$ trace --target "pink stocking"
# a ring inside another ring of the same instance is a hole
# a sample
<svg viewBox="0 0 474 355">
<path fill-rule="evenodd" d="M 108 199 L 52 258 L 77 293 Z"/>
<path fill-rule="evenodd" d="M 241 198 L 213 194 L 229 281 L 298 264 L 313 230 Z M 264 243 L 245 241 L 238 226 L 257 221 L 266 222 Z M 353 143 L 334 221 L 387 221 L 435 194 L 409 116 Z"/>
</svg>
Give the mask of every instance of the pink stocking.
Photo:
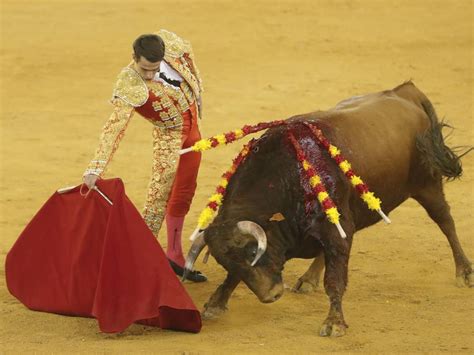
<svg viewBox="0 0 474 355">
<path fill-rule="evenodd" d="M 166 253 L 168 258 L 173 261 L 180 266 L 184 267 L 185 260 L 183 256 L 181 241 L 181 238 L 184 220 L 185 217 L 175 217 L 168 214 L 166 215 L 167 233 L 167 238 L 168 244 Z"/>
</svg>

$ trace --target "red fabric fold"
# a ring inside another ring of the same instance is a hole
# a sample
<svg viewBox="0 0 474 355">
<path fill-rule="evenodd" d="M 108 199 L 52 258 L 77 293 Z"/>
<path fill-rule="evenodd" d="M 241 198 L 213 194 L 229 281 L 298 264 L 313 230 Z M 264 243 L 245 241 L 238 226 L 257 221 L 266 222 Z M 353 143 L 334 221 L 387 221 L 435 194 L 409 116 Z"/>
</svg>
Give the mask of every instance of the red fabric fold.
<svg viewBox="0 0 474 355">
<path fill-rule="evenodd" d="M 183 286 L 170 267 L 164 252 L 136 209 L 125 194 L 123 183 L 120 179 L 99 180 L 97 186 L 113 203 L 112 207 L 97 191 L 91 191 L 86 198 L 80 195 L 78 187 L 64 194 L 54 193 L 26 227 L 8 254 L 6 260 L 6 278 L 9 291 L 30 309 L 67 315 L 95 317 L 102 332 L 121 332 L 134 322 L 169 329 L 197 332 L 201 330 L 201 319 L 198 311 Z"/>
</svg>

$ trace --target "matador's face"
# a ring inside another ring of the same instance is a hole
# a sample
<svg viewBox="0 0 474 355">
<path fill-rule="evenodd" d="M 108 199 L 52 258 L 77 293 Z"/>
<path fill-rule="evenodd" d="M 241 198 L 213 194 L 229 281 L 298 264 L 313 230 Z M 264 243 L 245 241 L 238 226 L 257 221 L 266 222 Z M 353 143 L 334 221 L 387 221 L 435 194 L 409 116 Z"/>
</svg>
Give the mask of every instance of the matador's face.
<svg viewBox="0 0 474 355">
<path fill-rule="evenodd" d="M 142 56 L 137 59 L 134 55 L 134 68 L 140 75 L 144 80 L 151 80 L 159 70 L 160 68 L 161 61 L 153 62 L 148 61 L 147 59 Z"/>
</svg>

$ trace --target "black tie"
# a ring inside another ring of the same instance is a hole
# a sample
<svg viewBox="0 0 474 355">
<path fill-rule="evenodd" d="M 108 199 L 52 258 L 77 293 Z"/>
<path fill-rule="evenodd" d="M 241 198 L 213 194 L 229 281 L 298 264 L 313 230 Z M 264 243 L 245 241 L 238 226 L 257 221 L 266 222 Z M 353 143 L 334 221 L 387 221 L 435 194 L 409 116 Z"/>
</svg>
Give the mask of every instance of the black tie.
<svg viewBox="0 0 474 355">
<path fill-rule="evenodd" d="M 176 80 L 173 80 L 169 78 L 162 72 L 160 72 L 159 75 L 159 77 L 169 84 L 176 87 L 180 87 L 180 81 Z"/>
</svg>

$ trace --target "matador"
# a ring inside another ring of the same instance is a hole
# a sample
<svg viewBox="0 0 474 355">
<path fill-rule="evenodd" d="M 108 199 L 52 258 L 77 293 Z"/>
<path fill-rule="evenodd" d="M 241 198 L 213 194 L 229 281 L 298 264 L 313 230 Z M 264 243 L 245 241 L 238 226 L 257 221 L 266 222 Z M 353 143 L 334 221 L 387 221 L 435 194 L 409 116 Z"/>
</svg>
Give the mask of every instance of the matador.
<svg viewBox="0 0 474 355">
<path fill-rule="evenodd" d="M 166 219 L 168 244 L 166 253 L 172 267 L 176 274 L 182 276 L 184 263 L 181 241 L 181 235 L 185 217 L 189 210 L 197 185 L 196 181 L 201 158 L 200 153 L 194 152 L 180 156 L 178 150 L 191 146 L 200 139 L 199 122 L 201 114 L 201 103 L 202 83 L 190 43 L 170 31 L 161 30 L 156 33 L 143 35 L 137 38 L 133 45 L 133 61 L 121 71 L 118 76 L 112 96 L 113 112 L 103 128 L 98 147 L 84 174 L 84 181 L 90 188 L 94 186 L 96 180 L 102 176 L 117 149 L 132 116 L 136 112 L 151 123 L 153 139 L 153 155 L 152 172 L 142 217 L 153 233 L 157 237 L 164 219 Z M 188 276 L 189 280 L 196 282 L 207 281 L 206 277 L 198 270 Z"/>
</svg>

